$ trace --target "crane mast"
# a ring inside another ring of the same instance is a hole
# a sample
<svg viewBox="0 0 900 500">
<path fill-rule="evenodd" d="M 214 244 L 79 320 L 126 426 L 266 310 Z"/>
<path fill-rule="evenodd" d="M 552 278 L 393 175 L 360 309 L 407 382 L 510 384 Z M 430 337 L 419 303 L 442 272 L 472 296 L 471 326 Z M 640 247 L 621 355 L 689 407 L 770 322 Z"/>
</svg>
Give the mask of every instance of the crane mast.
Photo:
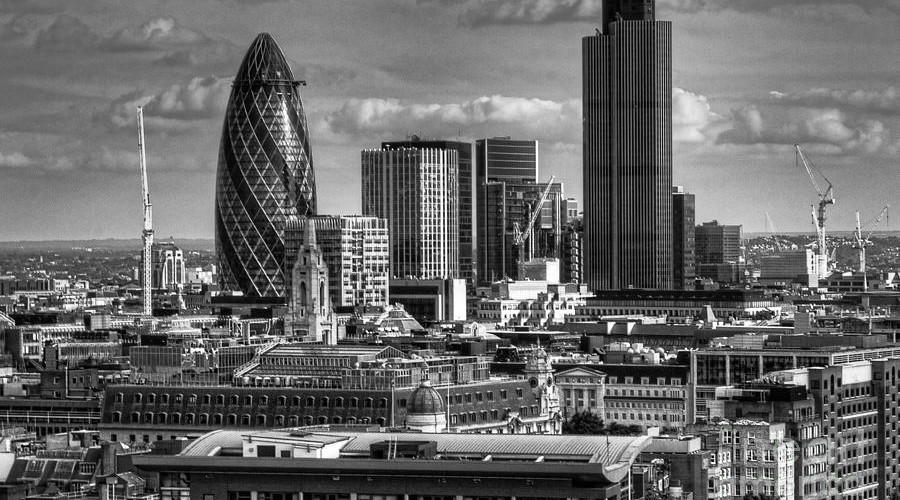
<svg viewBox="0 0 900 500">
<path fill-rule="evenodd" d="M 552 188 L 556 176 L 552 174 L 549 180 L 541 195 L 532 211 L 529 221 L 524 230 L 519 229 L 518 223 L 514 223 L 514 244 L 518 247 L 519 259 L 519 263 L 525 262 L 525 243 L 529 241 L 532 231 Z"/>
<path fill-rule="evenodd" d="M 802 164 L 811 182 L 819 197 L 818 207 L 814 214 L 814 224 L 816 228 L 817 238 L 817 261 L 816 263 L 818 278 L 821 279 L 827 278 L 829 270 L 825 228 L 827 206 L 835 203 L 833 192 L 833 184 L 819 171 L 815 170 L 803 151 L 798 144 L 795 144 L 796 158 L 797 163 Z M 815 171 L 828 185 L 826 189 L 822 190 L 816 178 Z"/>
<path fill-rule="evenodd" d="M 870 228 L 867 234 L 863 237 L 863 228 L 860 221 L 860 214 L 856 211 L 856 230 L 854 234 L 855 242 L 855 246 L 859 253 L 859 264 L 858 271 L 863 274 L 864 280 L 864 287 L 867 292 L 866 257 L 866 248 L 871 245 L 870 239 L 873 233 L 883 218 L 888 217 L 889 205 L 884 205 L 878 216 L 865 227 Z"/>
<path fill-rule="evenodd" d="M 152 206 L 149 193 L 144 141 L 143 115 L 142 107 L 138 106 L 137 111 L 138 133 L 138 147 L 142 186 L 143 219 L 141 273 L 142 307 L 142 313 L 146 316 L 152 315 L 152 249 L 154 237 L 152 226 Z"/>
</svg>

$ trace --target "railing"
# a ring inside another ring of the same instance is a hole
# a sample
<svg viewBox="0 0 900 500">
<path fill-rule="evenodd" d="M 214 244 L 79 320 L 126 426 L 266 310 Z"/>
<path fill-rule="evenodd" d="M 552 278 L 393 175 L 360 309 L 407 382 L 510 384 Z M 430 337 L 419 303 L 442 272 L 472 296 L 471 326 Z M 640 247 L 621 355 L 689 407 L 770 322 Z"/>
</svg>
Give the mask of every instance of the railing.
<svg viewBox="0 0 900 500">
<path fill-rule="evenodd" d="M 101 418 L 101 412 L 75 412 L 53 411 L 7 410 L 0 410 L 0 421 L 4 421 L 7 423 L 46 423 L 66 421 L 68 423 L 99 423 Z"/>
<path fill-rule="evenodd" d="M 283 339 L 277 339 L 268 343 L 260 345 L 252 359 L 234 370 L 234 377 L 240 377 L 246 374 L 250 370 L 259 366 L 259 357 L 267 353 L 279 345 L 284 343 Z"/>
</svg>

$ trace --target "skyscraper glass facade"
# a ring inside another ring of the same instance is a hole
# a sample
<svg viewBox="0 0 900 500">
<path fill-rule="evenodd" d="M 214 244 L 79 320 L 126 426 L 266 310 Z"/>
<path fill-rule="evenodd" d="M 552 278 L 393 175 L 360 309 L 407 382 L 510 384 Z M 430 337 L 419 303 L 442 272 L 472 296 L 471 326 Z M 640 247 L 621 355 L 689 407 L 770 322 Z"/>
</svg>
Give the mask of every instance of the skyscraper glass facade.
<svg viewBox="0 0 900 500">
<path fill-rule="evenodd" d="M 216 248 L 220 271 L 220 285 L 226 290 L 239 291 L 248 296 L 265 297 L 283 297 L 286 291 L 285 252 L 284 232 L 286 220 L 292 216 L 310 216 L 316 214 L 316 192 L 307 123 L 298 88 L 303 82 L 296 81 L 281 49 L 269 34 L 264 33 L 257 36 L 245 56 L 235 79 L 227 106 L 219 153 L 215 210 Z"/>
<path fill-rule="evenodd" d="M 671 23 L 654 20 L 654 0 L 612 0 L 604 4 L 603 32 L 583 38 L 583 160 L 585 245 L 584 249 L 585 281 L 594 290 L 632 288 L 671 289 L 673 285 L 672 224 L 672 82 Z"/>
</svg>

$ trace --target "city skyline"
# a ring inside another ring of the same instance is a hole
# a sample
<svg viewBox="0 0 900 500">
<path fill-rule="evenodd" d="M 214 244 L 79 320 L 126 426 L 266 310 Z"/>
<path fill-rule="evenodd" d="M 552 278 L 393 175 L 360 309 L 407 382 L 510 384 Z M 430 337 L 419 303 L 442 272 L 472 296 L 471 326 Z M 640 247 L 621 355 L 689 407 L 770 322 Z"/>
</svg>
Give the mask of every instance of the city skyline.
<svg viewBox="0 0 900 500">
<path fill-rule="evenodd" d="M 133 106 L 145 105 L 149 173 L 158 235 L 212 238 L 213 191 L 219 134 L 231 80 L 245 48 L 259 31 L 276 35 L 297 76 L 310 82 L 304 93 L 316 162 L 321 214 L 359 214 L 358 151 L 383 141 L 402 140 L 408 132 L 451 141 L 504 135 L 541 141 L 542 175 L 554 174 L 581 201 L 580 40 L 601 23 L 595 2 L 420 1 L 323 4 L 283 2 L 200 1 L 184 5 L 166 1 L 126 5 L 77 0 L 64 3 L 22 0 L 0 2 L 0 59 L 9 70 L 0 81 L 0 240 L 133 237 L 139 233 L 141 212 Z M 890 85 L 896 74 L 890 50 L 900 39 L 894 27 L 900 12 L 896 2 L 793 2 L 789 8 L 773 2 L 715 2 L 714 8 L 695 2 L 658 1 L 657 19 L 673 21 L 674 182 L 697 196 L 697 223 L 714 218 L 752 232 L 765 230 L 765 211 L 780 231 L 811 230 L 807 207 L 816 197 L 801 168 L 795 167 L 791 143 L 799 141 L 835 184 L 838 203 L 829 219 L 830 230 L 850 230 L 857 209 L 867 221 L 896 196 L 891 194 L 900 154 L 900 91 Z"/>
</svg>

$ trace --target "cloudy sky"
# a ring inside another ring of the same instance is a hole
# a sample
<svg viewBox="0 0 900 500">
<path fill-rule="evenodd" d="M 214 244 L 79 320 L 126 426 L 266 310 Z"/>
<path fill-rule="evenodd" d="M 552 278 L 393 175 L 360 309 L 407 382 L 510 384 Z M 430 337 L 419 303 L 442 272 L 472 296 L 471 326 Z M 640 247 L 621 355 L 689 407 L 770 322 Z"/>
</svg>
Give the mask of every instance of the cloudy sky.
<svg viewBox="0 0 900 500">
<path fill-rule="evenodd" d="M 570 196 L 581 198 L 581 127 L 580 38 L 594 32 L 601 0 L 139 0 L 0 0 L 0 240 L 138 237 L 141 222 L 134 105 L 145 104 L 149 171 L 158 236 L 212 237 L 215 166 L 224 105 L 243 52 L 259 31 L 272 32 L 292 63 L 296 76 L 310 82 L 302 94 L 309 122 L 321 213 L 359 213 L 359 150 L 414 133 L 430 137 L 472 139 L 500 135 L 541 140 L 541 175 L 557 174 Z M 658 0 L 658 18 L 674 22 L 674 79 L 675 181 L 697 195 L 697 218 L 744 225 L 745 231 L 765 231 L 766 213 L 779 231 L 810 230 L 809 205 L 817 199 L 804 173 L 795 165 L 792 144 L 798 141 L 835 186 L 837 199 L 830 221 L 832 229 L 851 229 L 857 209 L 870 220 L 886 202 L 897 206 L 900 157 L 900 0 Z"/>
</svg>

